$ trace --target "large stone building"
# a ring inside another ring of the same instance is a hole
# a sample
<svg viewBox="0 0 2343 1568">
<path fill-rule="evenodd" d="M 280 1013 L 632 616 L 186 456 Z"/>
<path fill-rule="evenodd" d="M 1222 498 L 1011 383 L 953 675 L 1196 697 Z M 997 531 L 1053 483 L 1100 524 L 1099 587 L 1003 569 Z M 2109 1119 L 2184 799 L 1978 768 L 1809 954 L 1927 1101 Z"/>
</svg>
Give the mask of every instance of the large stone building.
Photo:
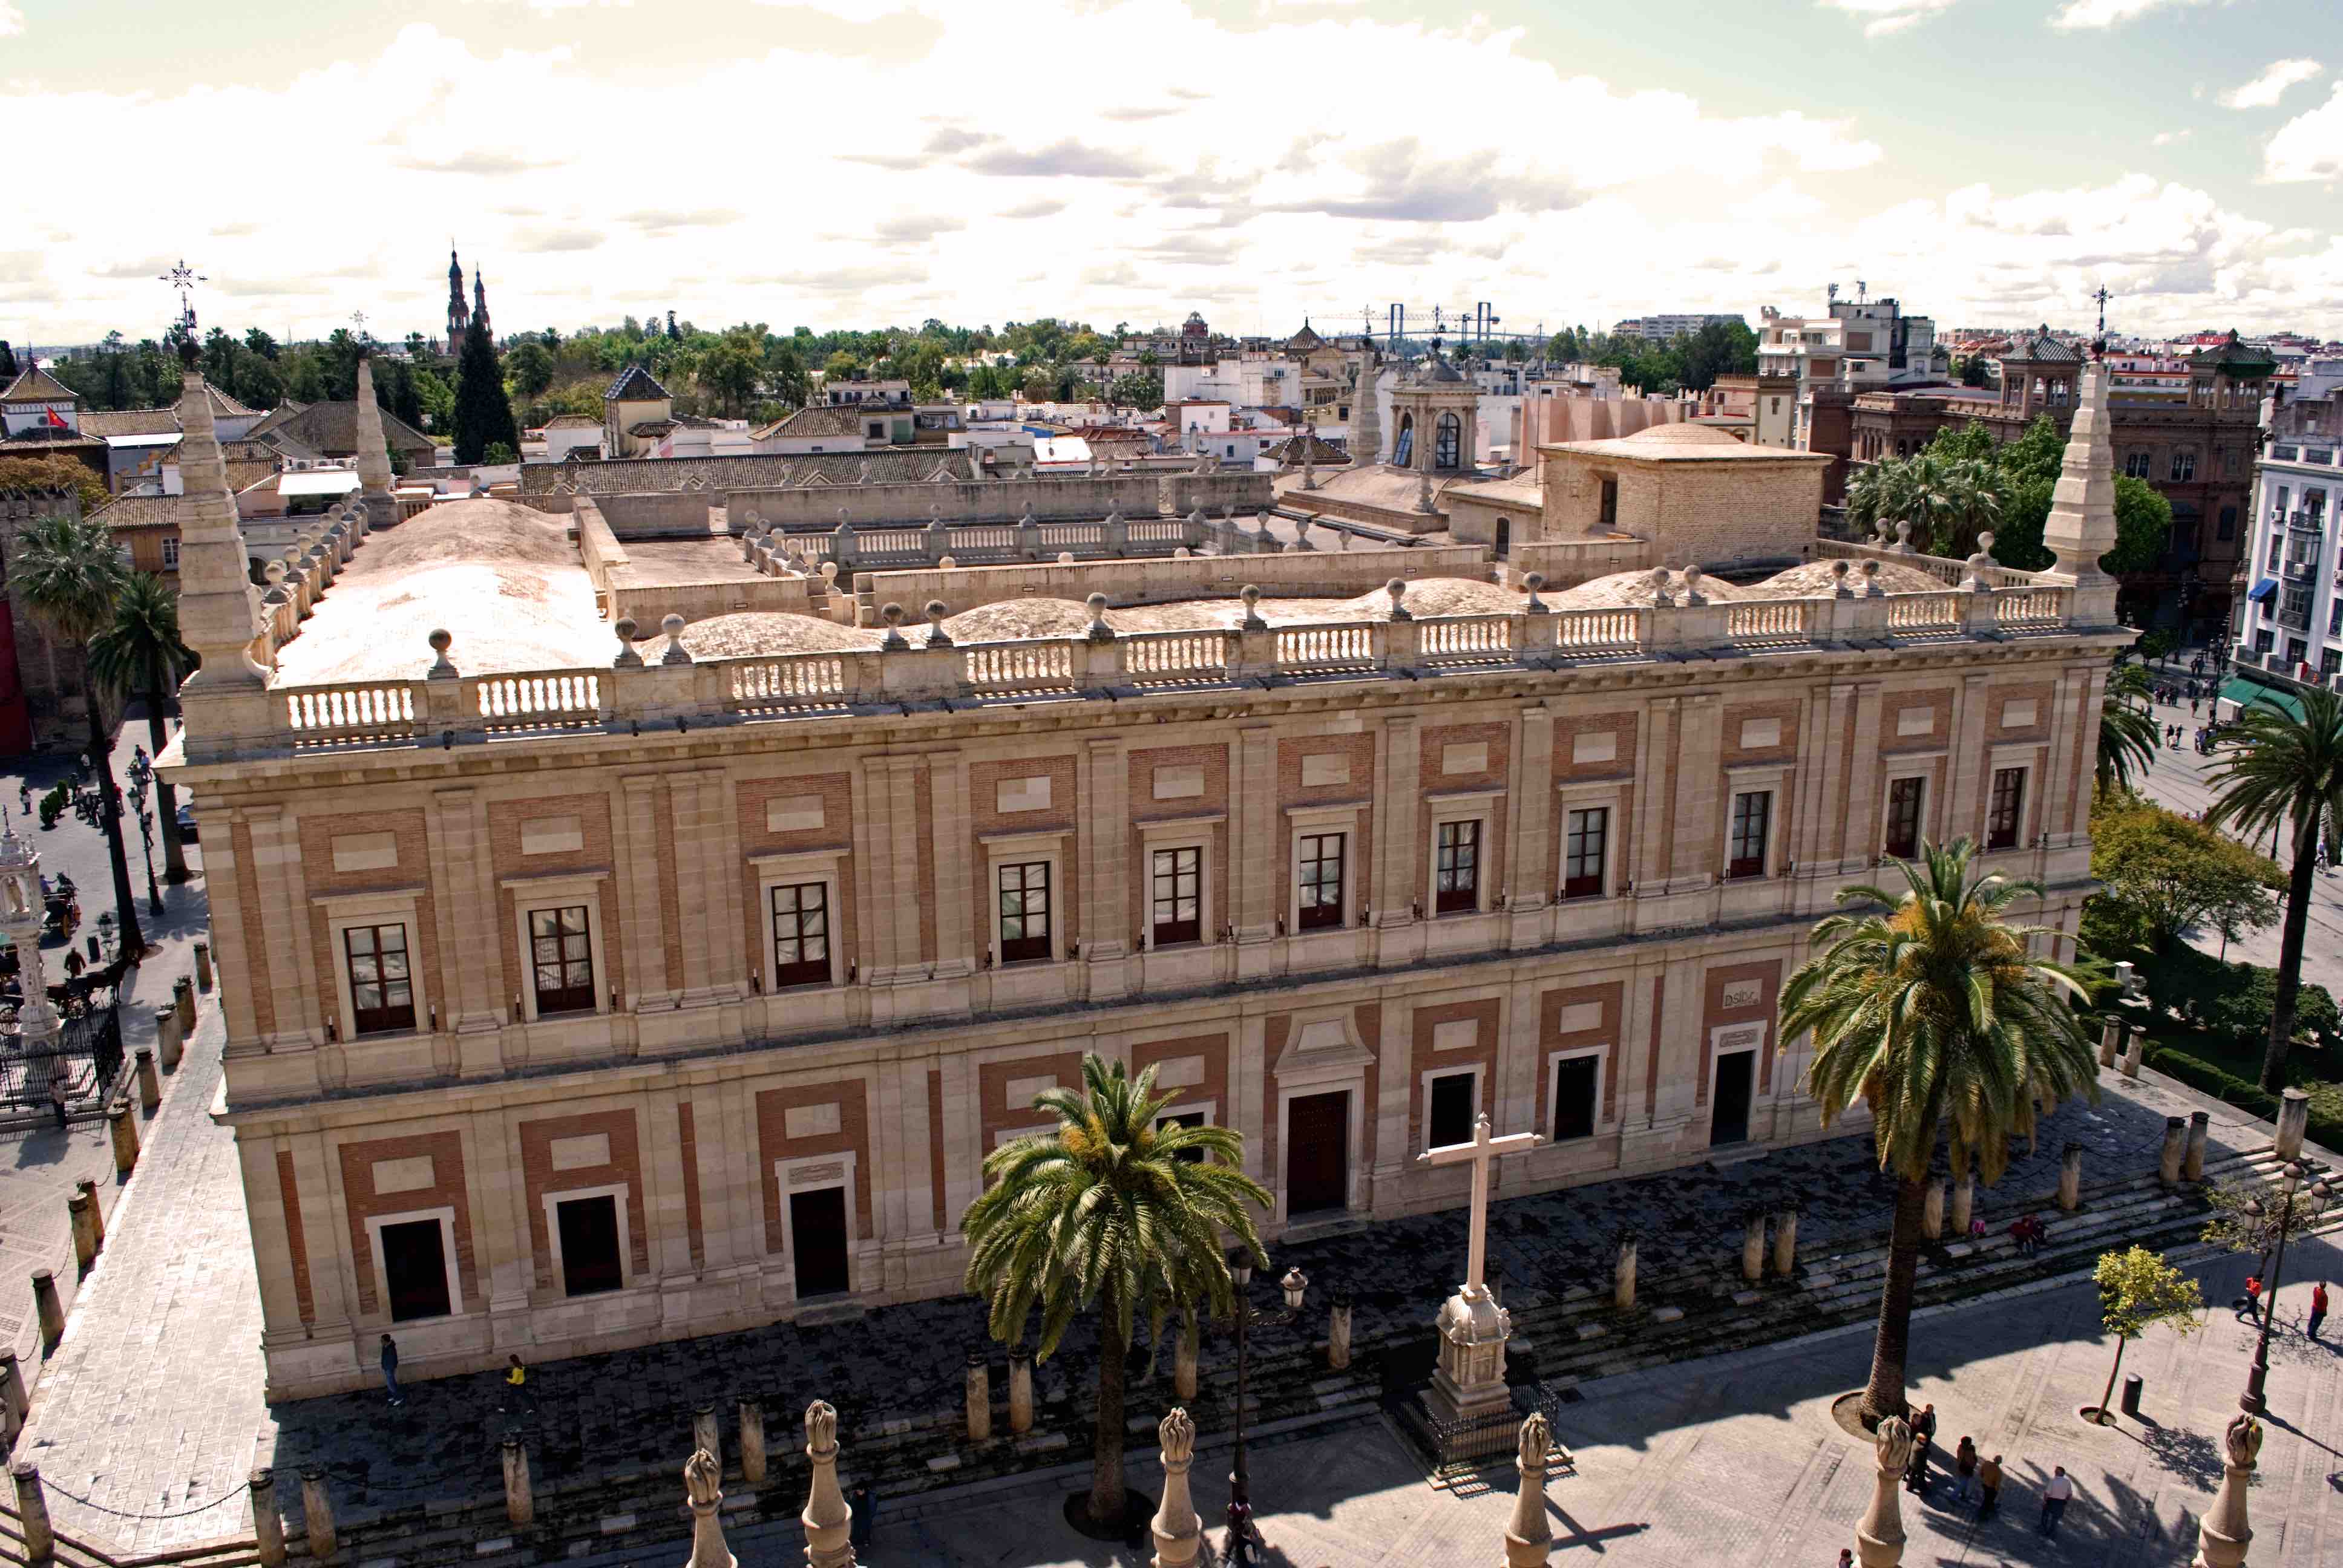
<svg viewBox="0 0 2343 1568">
<path fill-rule="evenodd" d="M 1160 1071 L 1176 1116 L 1232 1126 L 1275 1203 L 1265 1233 L 1290 1238 L 1460 1203 L 1466 1175 L 1416 1164 L 1426 1146 L 1467 1137 L 1476 1112 L 1552 1141 L 1499 1168 L 1500 1193 L 1543 1190 L 1819 1137 L 1802 1041 L 1777 1036 L 1775 1005 L 1814 919 L 1885 856 L 1965 833 L 2050 890 L 2032 916 L 2071 934 L 2089 884 L 2087 810 L 2114 598 L 2093 562 L 2115 538 L 2104 421 L 2080 418 L 2049 535 L 2066 570 L 2037 576 L 1815 540 L 1809 519 L 1783 519 L 1779 553 L 1815 557 L 1789 577 L 1726 593 L 1694 572 L 1594 582 L 1544 602 L 1490 578 L 1478 548 L 1109 561 L 1108 589 L 1084 607 L 1081 564 L 880 573 L 886 629 L 778 615 L 725 618 L 804 636 L 812 651 L 718 655 L 690 628 L 615 645 L 559 518 L 488 500 L 436 508 L 384 534 L 339 519 L 256 601 L 199 397 L 189 407 L 182 628 L 205 662 L 183 690 L 186 730 L 164 764 L 199 800 L 228 1035 L 220 1117 L 235 1130 L 257 1263 L 271 1398 L 360 1387 L 390 1331 L 407 1372 L 427 1376 L 820 1316 L 960 1288 L 959 1219 L 999 1141 L 1043 1124 L 1030 1101 L 1093 1051 Z M 1046 570 L 1074 634 L 976 641 L 913 589 Z M 1441 577 L 1348 601 L 1261 600 L 1244 583 L 1335 583 L 1437 558 Z M 1151 573 L 1192 583 L 1185 602 L 1155 603 Z"/>
</svg>

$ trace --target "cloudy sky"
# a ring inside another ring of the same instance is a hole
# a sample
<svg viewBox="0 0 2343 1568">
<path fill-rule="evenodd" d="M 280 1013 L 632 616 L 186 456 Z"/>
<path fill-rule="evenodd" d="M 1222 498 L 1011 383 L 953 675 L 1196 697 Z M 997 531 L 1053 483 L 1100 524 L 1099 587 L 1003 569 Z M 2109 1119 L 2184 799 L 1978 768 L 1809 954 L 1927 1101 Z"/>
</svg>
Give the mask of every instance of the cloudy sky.
<svg viewBox="0 0 2343 1568">
<path fill-rule="evenodd" d="M 53 344 L 160 328 L 173 302 L 155 275 L 182 253 L 209 276 L 197 299 L 205 322 L 315 336 L 358 311 L 386 337 L 440 324 L 448 236 L 485 269 L 498 328 L 576 326 L 672 307 L 702 325 L 865 326 L 1076 316 L 1099 325 L 1175 323 L 1192 307 L 1236 332 L 1355 326 L 1366 307 L 1495 304 L 1508 333 L 1662 310 L 1818 309 L 1825 283 L 1863 281 L 1947 325 L 2088 321 L 2087 295 L 2106 284 L 2119 328 L 2343 328 L 2343 35 L 2333 0 L 1755 0 L 1690 5 L 1491 0 L 1475 9 L 1383 0 L 0 0 L 0 115 L 20 130 L 0 248 L 0 337 Z"/>
</svg>

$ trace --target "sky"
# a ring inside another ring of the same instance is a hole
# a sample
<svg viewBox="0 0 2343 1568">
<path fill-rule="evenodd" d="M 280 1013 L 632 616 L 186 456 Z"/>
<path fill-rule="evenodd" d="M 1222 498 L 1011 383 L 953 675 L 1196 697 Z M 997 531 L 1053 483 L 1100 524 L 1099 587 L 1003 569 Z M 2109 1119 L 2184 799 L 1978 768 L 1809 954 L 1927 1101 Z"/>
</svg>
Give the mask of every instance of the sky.
<svg viewBox="0 0 2343 1568">
<path fill-rule="evenodd" d="M 442 330 L 449 242 L 485 274 L 497 329 L 573 328 L 671 309 L 700 326 L 1002 325 L 1045 315 L 1142 328 L 1200 312 L 1226 332 L 1350 329 L 1404 301 L 1416 328 L 1433 308 L 1493 304 L 1504 337 L 1658 311 L 1821 312 L 1827 284 L 1896 297 L 1944 326 L 2089 325 L 2103 285 L 2113 330 L 2148 334 L 2221 327 L 2343 334 L 2343 32 L 2337 0 L 1743 0 L 1684 5 L 1495 0 L 1475 8 L 1376 0 L 0 0 L 0 115 L 26 132 L 0 221 L 0 337 L 46 344 L 159 335 L 176 302 L 157 276 L 181 256 L 206 276 L 195 297 L 203 323 L 314 337 L 361 314 L 378 337 Z"/>
</svg>

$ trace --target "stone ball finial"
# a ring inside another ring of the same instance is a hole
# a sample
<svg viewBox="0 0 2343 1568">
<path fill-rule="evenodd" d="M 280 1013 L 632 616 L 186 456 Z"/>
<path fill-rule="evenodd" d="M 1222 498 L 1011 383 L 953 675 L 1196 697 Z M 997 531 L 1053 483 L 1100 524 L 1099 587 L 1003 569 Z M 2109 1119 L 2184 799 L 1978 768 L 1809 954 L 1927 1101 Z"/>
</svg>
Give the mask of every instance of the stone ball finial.
<svg viewBox="0 0 2343 1568">
<path fill-rule="evenodd" d="M 1908 519 L 1902 519 L 1896 524 L 1896 548 L 1909 552 L 1913 529 L 1912 522 Z"/>
<path fill-rule="evenodd" d="M 639 667 L 643 661 L 634 646 L 639 628 L 637 621 L 630 616 L 619 618 L 612 627 L 619 645 L 619 650 L 614 660 L 614 668 L 628 668 Z"/>
<path fill-rule="evenodd" d="M 923 612 L 930 625 L 930 630 L 927 641 L 930 647 L 950 646 L 952 641 L 942 624 L 950 612 L 947 604 L 940 598 L 931 598 L 923 606 Z"/>
<path fill-rule="evenodd" d="M 880 614 L 883 620 L 891 627 L 900 626 L 905 617 L 905 611 L 900 604 L 890 601 L 881 607 Z"/>
<path fill-rule="evenodd" d="M 1103 618 L 1109 599 L 1103 592 L 1093 591 L 1086 597 L 1085 603 L 1091 618 L 1087 632 L 1088 639 L 1096 642 L 1111 641 L 1116 634 Z"/>
<path fill-rule="evenodd" d="M 941 558 L 939 563 L 940 568 L 949 570 L 957 568 L 958 565 L 956 558 L 948 555 Z"/>
<path fill-rule="evenodd" d="M 287 575 L 287 567 L 281 559 L 271 559 L 264 565 L 263 575 L 271 588 L 281 585 Z"/>
<path fill-rule="evenodd" d="M 1057 564 L 1068 566 L 1075 564 L 1076 558 L 1073 553 L 1070 551 L 1061 551 L 1057 558 Z"/>
<path fill-rule="evenodd" d="M 1529 594 L 1524 608 L 1525 612 L 1531 614 L 1547 614 L 1548 608 L 1539 596 L 1546 581 L 1543 573 L 1534 571 L 1525 575 L 1524 585 Z"/>
<path fill-rule="evenodd" d="M 1175 548 L 1173 554 L 1173 559 L 1186 559 L 1192 558 L 1192 551 L 1186 547 L 1182 546 Z"/>
<path fill-rule="evenodd" d="M 1402 579 L 1395 577 L 1389 579 L 1383 587 L 1391 601 L 1389 618 L 1395 621 L 1413 619 L 1412 612 L 1406 609 L 1403 602 L 1407 584 Z"/>
<path fill-rule="evenodd" d="M 1246 584 L 1240 590 L 1240 597 L 1245 607 L 1241 628 L 1247 631 L 1266 631 L 1269 624 L 1259 615 L 1257 607 L 1262 597 L 1262 591 L 1257 585 Z"/>
<path fill-rule="evenodd" d="M 1086 596 L 1085 603 L 1091 614 L 1094 620 L 1102 618 L 1104 610 L 1108 604 L 1108 597 L 1101 592 L 1094 591 Z"/>
<path fill-rule="evenodd" d="M 684 648 L 681 638 L 686 623 L 685 618 L 679 613 L 670 612 L 662 618 L 661 630 L 669 641 L 661 655 L 661 664 L 669 666 L 687 665 L 693 662 L 691 656 Z"/>
<path fill-rule="evenodd" d="M 1989 555 L 1992 549 L 1996 537 L 1992 530 L 1981 530 L 1978 536 L 1977 548 L 1979 553 Z"/>
<path fill-rule="evenodd" d="M 839 575 L 840 568 L 834 560 L 825 560 L 820 567 L 820 574 L 827 583 L 834 583 Z"/>
<path fill-rule="evenodd" d="M 882 638 L 881 649 L 899 650 L 907 648 L 910 646 L 900 629 L 906 615 L 901 604 L 890 601 L 880 608 L 880 617 L 888 628 Z"/>
<path fill-rule="evenodd" d="M 448 651 L 452 645 L 452 634 L 444 628 L 436 628 L 429 633 L 427 639 L 435 655 L 434 662 L 427 673 L 427 679 L 455 678 L 458 672 L 448 657 Z"/>
<path fill-rule="evenodd" d="M 1882 595 L 1885 591 L 1879 584 L 1880 562 L 1867 559 L 1861 564 L 1860 569 L 1865 581 L 1865 597 Z"/>
</svg>

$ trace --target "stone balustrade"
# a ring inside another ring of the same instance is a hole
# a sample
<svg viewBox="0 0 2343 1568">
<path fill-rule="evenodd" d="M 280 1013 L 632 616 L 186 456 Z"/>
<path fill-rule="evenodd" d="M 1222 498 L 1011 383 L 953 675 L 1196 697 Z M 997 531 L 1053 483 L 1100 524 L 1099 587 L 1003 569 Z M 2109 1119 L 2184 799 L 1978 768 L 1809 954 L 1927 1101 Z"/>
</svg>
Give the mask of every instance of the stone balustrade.
<svg viewBox="0 0 2343 1568">
<path fill-rule="evenodd" d="M 622 650 L 613 667 L 476 676 L 460 674 L 454 638 L 435 634 L 439 664 L 427 678 L 278 687 L 271 695 L 290 748 L 466 739 L 833 713 L 880 704 L 1034 699 L 1329 678 L 1413 678 L 1446 671 L 1552 668 L 1651 660 L 1785 656 L 1801 652 L 2037 635 L 2069 628 L 2073 589 L 2052 581 L 1906 596 L 1845 590 L 1835 597 L 1712 602 L 1700 596 L 1696 571 L 1671 579 L 1661 570 L 1652 605 L 1555 610 L 1534 598 L 1523 613 L 1414 618 L 1405 609 L 1403 582 L 1386 585 L 1393 609 L 1385 618 L 1271 626 L 1252 612 L 1260 591 L 1245 588 L 1246 623 L 1241 629 L 1116 633 L 1097 618 L 1086 637 L 956 644 L 940 631 L 947 607 L 933 599 L 924 608 L 931 626 L 909 629 L 901 606 L 884 607 L 887 638 L 882 648 L 693 659 L 680 644 L 681 617 L 666 618 L 667 648 L 649 658 L 634 653 L 635 623 L 617 623 Z M 1106 608 L 1103 595 L 1091 595 L 1094 618 Z"/>
</svg>

